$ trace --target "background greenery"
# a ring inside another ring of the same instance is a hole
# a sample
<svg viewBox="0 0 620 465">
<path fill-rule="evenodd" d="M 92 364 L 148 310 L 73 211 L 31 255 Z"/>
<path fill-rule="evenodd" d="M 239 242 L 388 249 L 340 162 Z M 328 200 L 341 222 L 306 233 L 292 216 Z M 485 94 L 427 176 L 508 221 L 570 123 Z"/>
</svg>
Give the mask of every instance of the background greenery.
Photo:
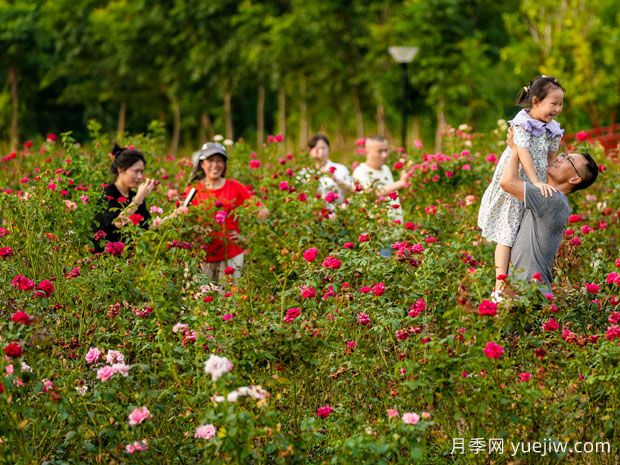
<svg viewBox="0 0 620 465">
<path fill-rule="evenodd" d="M 465 121 L 478 130 L 491 129 L 498 118 L 509 118 L 516 112 L 512 103 L 519 88 L 540 72 L 557 76 L 567 89 L 567 106 L 561 120 L 569 132 L 617 121 L 620 84 L 619 8 L 614 0 L 408 0 L 364 1 L 270 0 L 260 1 L 214 0 L 124 1 L 88 0 L 0 0 L 0 140 L 10 141 L 10 149 L 34 135 L 72 130 L 80 141 L 87 136 L 87 120 L 101 120 L 105 133 L 142 131 L 153 118 L 163 121 L 172 138 L 170 149 L 174 154 L 180 146 L 196 147 L 216 131 L 233 140 L 242 137 L 253 144 L 264 140 L 266 133 L 284 133 L 289 149 L 303 146 L 310 133 L 321 129 L 334 136 L 336 146 L 350 145 L 352 138 L 376 132 L 399 133 L 401 93 L 400 70 L 387 53 L 389 45 L 418 45 L 421 50 L 410 67 L 410 109 L 415 115 L 410 136 L 431 140 L 439 120 L 454 125 Z"/>
</svg>

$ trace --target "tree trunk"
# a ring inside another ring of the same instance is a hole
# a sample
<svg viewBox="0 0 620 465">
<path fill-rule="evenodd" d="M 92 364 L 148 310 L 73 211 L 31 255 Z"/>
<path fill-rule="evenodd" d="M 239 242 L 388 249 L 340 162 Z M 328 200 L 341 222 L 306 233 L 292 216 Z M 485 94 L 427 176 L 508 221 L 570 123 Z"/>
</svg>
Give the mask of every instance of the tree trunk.
<svg viewBox="0 0 620 465">
<path fill-rule="evenodd" d="M 354 86 L 352 94 L 354 106 L 356 124 L 357 136 L 358 139 L 364 137 L 364 127 L 363 114 L 361 108 L 361 103 L 359 95 L 359 89 Z"/>
<path fill-rule="evenodd" d="M 441 153 L 442 149 L 442 141 L 446 124 L 445 113 L 444 111 L 445 103 L 442 95 L 437 105 L 437 111 L 436 115 L 437 119 L 437 123 L 435 141 L 435 149 L 436 153 Z"/>
<path fill-rule="evenodd" d="M 180 137 L 181 115 L 181 110 L 179 101 L 175 94 L 170 95 L 172 113 L 173 117 L 173 127 L 171 143 L 170 150 L 173 155 L 177 153 Z"/>
<path fill-rule="evenodd" d="M 7 78 L 10 90 L 11 106 L 10 138 L 10 145 L 11 151 L 17 151 L 19 144 L 19 130 L 18 126 L 19 104 L 17 73 L 15 67 L 11 65 L 9 65 Z"/>
<path fill-rule="evenodd" d="M 202 146 L 207 140 L 211 140 L 214 134 L 214 132 L 211 120 L 208 114 L 203 111 L 200 115 L 200 120 L 199 139 L 200 137 L 199 145 Z"/>
<path fill-rule="evenodd" d="M 375 113 L 377 131 L 376 133 L 385 137 L 386 133 L 385 114 L 385 110 L 384 103 L 383 94 L 379 85 L 374 86 L 374 93 L 376 105 L 376 115 Z"/>
<path fill-rule="evenodd" d="M 278 100 L 278 132 L 284 136 L 286 142 L 286 92 L 282 81 L 279 89 Z"/>
<path fill-rule="evenodd" d="M 413 141 L 421 139 L 420 132 L 420 120 L 419 115 L 415 114 L 412 117 L 412 135 Z M 411 147 L 414 145 L 410 144 L 407 146 Z"/>
<path fill-rule="evenodd" d="M 122 101 L 119 108 L 118 120 L 117 133 L 117 139 L 120 141 L 123 137 L 125 132 L 126 126 L 126 102 Z"/>
<path fill-rule="evenodd" d="M 232 114 L 232 90 L 226 90 L 224 96 L 225 125 L 226 137 L 227 139 L 232 140 L 234 139 L 233 127 Z"/>
<path fill-rule="evenodd" d="M 264 110 L 265 106 L 265 88 L 263 84 L 259 84 L 258 88 L 257 111 L 257 135 L 256 133 L 257 141 L 257 148 L 264 142 L 265 118 Z"/>
<path fill-rule="evenodd" d="M 306 81 L 305 76 L 301 76 L 300 83 L 300 102 L 299 109 L 300 113 L 299 140 L 299 146 L 304 147 L 308 140 L 308 117 L 307 112 L 306 89 Z"/>
<path fill-rule="evenodd" d="M 377 134 L 380 135 L 385 136 L 386 132 L 385 119 L 385 111 L 384 106 L 382 103 L 378 103 L 376 107 L 376 114 Z"/>
</svg>

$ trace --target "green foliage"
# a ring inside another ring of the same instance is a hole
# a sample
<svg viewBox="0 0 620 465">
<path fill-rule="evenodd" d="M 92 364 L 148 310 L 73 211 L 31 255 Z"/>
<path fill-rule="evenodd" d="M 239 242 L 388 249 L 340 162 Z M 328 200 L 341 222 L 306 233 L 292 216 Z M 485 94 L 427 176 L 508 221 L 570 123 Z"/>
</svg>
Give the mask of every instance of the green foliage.
<svg viewBox="0 0 620 465">
<path fill-rule="evenodd" d="M 254 205 L 236 209 L 248 252 L 242 278 L 215 286 L 201 272 L 206 227 L 216 228 L 212 210 L 198 208 L 148 231 L 128 226 L 123 257 L 91 254 L 91 223 L 109 162 L 100 124 L 89 122 L 92 144 L 80 147 L 69 133 L 26 150 L 2 166 L 0 185 L 11 189 L 0 194 L 3 233 L 0 237 L 0 348 L 18 341 L 24 355 L 0 360 L 0 455 L 5 463 L 146 463 L 456 463 L 476 458 L 451 454 L 453 438 L 504 438 L 510 440 L 609 441 L 613 450 L 618 440 L 618 339 L 613 334 L 620 293 L 611 273 L 617 273 L 619 225 L 618 162 L 593 148 L 597 160 L 608 168 L 588 191 L 571 196 L 574 212 L 582 216 L 571 227 L 557 260 L 554 301 L 542 296 L 534 285 L 508 281 L 507 298 L 494 317 L 479 314 L 478 307 L 493 286 L 492 246 L 482 241 L 475 226 L 479 197 L 495 166 L 485 158 L 497 146 L 501 131 L 486 135 L 460 130 L 446 139 L 447 155 L 426 155 L 422 150 L 397 155 L 414 173 L 411 187 L 400 192 L 407 223 L 398 233 L 384 219 L 390 205 L 369 194 L 351 194 L 347 208 L 329 209 L 323 200 L 314 198 L 317 181 L 304 182 L 294 175 L 307 161 L 305 155 L 281 156 L 281 143 L 268 144 L 255 154 L 262 166 L 250 170 L 251 148 L 242 142 L 232 146 L 227 175 L 251 186 L 271 215 L 261 222 Z M 174 190 L 183 190 L 189 162 L 162 155 L 167 142 L 161 122 L 153 122 L 146 134 L 124 136 L 147 155 L 147 172 L 163 179 L 162 188 L 147 199 L 148 205 L 164 209 L 161 218 L 175 208 Z M 122 352 L 130 371 L 100 382 L 96 374 L 107 362 L 88 363 L 84 358 L 91 347 Z M 204 363 L 213 354 L 229 359 L 235 368 L 216 380 L 204 372 Z M 397 240 L 416 247 L 383 259 L 378 251 Z M 145 405 L 152 416 L 139 425 L 129 426 L 128 414 Z M 218 432 L 209 440 L 193 437 L 198 426 L 213 423 Z M 505 350 L 499 359 L 487 359 L 482 350 L 492 340 Z M 479 454 L 480 462 L 510 463 L 512 456 Z M 54 292 L 37 297 L 36 289 L 45 279 L 54 282 Z M 33 281 L 34 290 L 21 290 L 13 281 L 20 274 Z M 27 326 L 10 318 L 21 309 L 33 318 Z M 125 447 L 146 440 L 149 449 L 128 454 Z M 317 259 L 308 263 L 302 255 L 310 246 L 319 249 Z M 544 458 L 582 464 L 582 455 Z M 289 308 L 300 308 L 301 315 L 288 323 L 284 320 Z M 421 415 L 415 425 L 403 422 L 405 412 Z M 317 409 L 328 404 L 334 409 L 325 419 L 317 415 Z M 561 325 L 559 330 L 542 329 L 551 316 Z M 330 255 L 341 263 L 329 269 L 322 263 Z M 604 463 L 610 456 L 591 454 L 591 463 Z M 260 385 L 269 395 L 254 387 L 254 398 L 241 388 Z M 302 289 L 313 287 L 317 296 L 303 298 Z M 595 283 L 601 288 L 593 295 L 584 283 Z"/>
</svg>

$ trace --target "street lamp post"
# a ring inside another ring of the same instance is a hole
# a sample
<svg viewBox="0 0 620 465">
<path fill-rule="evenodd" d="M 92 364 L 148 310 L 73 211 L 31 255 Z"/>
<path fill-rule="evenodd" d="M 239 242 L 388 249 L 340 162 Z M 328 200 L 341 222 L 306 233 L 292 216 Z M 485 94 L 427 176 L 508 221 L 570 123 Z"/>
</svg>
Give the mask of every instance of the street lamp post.
<svg viewBox="0 0 620 465">
<path fill-rule="evenodd" d="M 408 82 L 407 73 L 408 64 L 412 61 L 420 48 L 416 47 L 392 46 L 387 49 L 394 60 L 401 65 L 402 75 L 403 96 L 402 101 L 402 120 L 401 143 L 403 148 L 406 148 L 407 124 L 407 86 Z"/>
</svg>

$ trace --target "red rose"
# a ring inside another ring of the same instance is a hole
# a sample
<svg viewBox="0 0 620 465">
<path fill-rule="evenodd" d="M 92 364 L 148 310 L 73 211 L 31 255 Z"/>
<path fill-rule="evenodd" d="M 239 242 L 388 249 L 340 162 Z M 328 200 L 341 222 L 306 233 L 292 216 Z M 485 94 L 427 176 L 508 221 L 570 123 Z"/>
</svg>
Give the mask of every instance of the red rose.
<svg viewBox="0 0 620 465">
<path fill-rule="evenodd" d="M 22 310 L 19 310 L 11 315 L 11 321 L 28 326 L 31 322 L 32 317 Z"/>
<path fill-rule="evenodd" d="M 122 255 L 123 252 L 125 247 L 125 244 L 121 242 L 110 242 L 106 244 L 106 252 L 114 256 L 118 256 Z"/>
<path fill-rule="evenodd" d="M 497 303 L 495 303 L 485 299 L 479 304 L 478 309 L 480 315 L 495 316 L 497 313 Z"/>
<path fill-rule="evenodd" d="M 0 258 L 5 258 L 14 255 L 14 250 L 9 247 L 1 247 L 0 250 Z"/>
<path fill-rule="evenodd" d="M 369 241 L 370 239 L 370 238 L 369 234 L 360 234 L 358 240 L 360 243 Z"/>
<path fill-rule="evenodd" d="M 559 323 L 557 323 L 552 317 L 542 325 L 542 329 L 547 332 L 557 331 L 560 327 Z"/>
<path fill-rule="evenodd" d="M 375 296 L 381 296 L 385 291 L 385 286 L 383 282 L 379 282 L 381 283 L 374 284 L 372 288 L 372 290 Z"/>
<path fill-rule="evenodd" d="M 12 342 L 11 341 L 4 349 L 6 356 L 15 358 L 20 357 L 23 353 L 23 349 L 19 344 Z"/>
<path fill-rule="evenodd" d="M 588 137 L 588 133 L 585 131 L 580 131 L 576 133 L 576 139 L 581 142 L 585 141 Z"/>
<path fill-rule="evenodd" d="M 284 322 L 289 323 L 299 317 L 301 313 L 300 308 L 289 308 L 286 313 L 284 320 Z"/>
<path fill-rule="evenodd" d="M 38 284 L 34 295 L 37 297 L 41 297 L 48 298 L 51 296 L 55 289 L 54 285 L 51 281 L 47 280 L 43 280 Z"/>
<path fill-rule="evenodd" d="M 13 278 L 12 285 L 14 287 L 16 287 L 23 291 L 27 291 L 33 289 L 34 287 L 34 282 L 31 280 L 22 275 L 17 275 Z"/>
<path fill-rule="evenodd" d="M 331 269 L 339 269 L 341 265 L 341 262 L 337 257 L 329 256 L 327 257 L 326 257 L 322 264 L 323 267 Z"/>
<path fill-rule="evenodd" d="M 139 225 L 144 219 L 145 218 L 141 215 L 137 213 L 135 213 L 131 215 L 130 214 L 129 219 L 133 225 Z"/>
</svg>

